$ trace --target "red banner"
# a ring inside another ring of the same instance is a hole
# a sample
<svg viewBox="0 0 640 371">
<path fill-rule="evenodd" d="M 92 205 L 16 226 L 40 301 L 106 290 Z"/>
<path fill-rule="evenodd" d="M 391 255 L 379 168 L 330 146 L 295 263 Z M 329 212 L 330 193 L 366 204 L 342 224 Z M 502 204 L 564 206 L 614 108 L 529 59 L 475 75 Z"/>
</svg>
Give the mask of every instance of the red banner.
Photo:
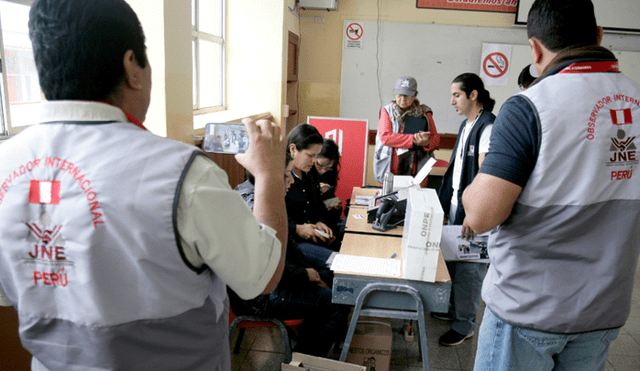
<svg viewBox="0 0 640 371">
<path fill-rule="evenodd" d="M 467 10 L 480 11 L 495 12 L 516 13 L 518 0 L 417 0 L 416 8 L 423 8 L 449 9 L 462 10 Z"/>
<path fill-rule="evenodd" d="M 354 187 L 363 187 L 366 180 L 365 175 L 368 141 L 368 124 L 367 120 L 350 119 L 323 117 L 309 117 L 307 122 L 317 128 L 324 138 L 333 139 L 339 147 L 341 155 L 340 162 L 339 180 L 335 192 L 336 196 L 340 198 L 344 206 L 347 199 L 351 197 L 352 191 Z"/>
</svg>

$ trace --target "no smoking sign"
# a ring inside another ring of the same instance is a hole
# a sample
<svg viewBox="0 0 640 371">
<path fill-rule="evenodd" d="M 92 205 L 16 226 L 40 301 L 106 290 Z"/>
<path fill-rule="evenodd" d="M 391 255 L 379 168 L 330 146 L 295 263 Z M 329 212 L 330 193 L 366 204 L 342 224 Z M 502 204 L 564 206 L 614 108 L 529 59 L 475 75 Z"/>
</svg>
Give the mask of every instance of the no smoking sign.
<svg viewBox="0 0 640 371">
<path fill-rule="evenodd" d="M 345 48 L 350 49 L 362 49 L 362 45 L 363 27 L 360 23 L 352 22 L 347 24 L 345 32 L 346 37 L 345 40 Z"/>
<path fill-rule="evenodd" d="M 346 33 L 348 38 L 355 41 L 360 39 L 361 38 L 363 33 L 363 29 L 361 25 L 357 23 L 352 23 L 348 25 Z"/>
<path fill-rule="evenodd" d="M 488 55 L 484 60 L 482 65 L 484 73 L 493 78 L 498 78 L 503 76 L 507 73 L 509 63 L 507 57 L 503 54 L 499 52 L 495 52 Z"/>
</svg>

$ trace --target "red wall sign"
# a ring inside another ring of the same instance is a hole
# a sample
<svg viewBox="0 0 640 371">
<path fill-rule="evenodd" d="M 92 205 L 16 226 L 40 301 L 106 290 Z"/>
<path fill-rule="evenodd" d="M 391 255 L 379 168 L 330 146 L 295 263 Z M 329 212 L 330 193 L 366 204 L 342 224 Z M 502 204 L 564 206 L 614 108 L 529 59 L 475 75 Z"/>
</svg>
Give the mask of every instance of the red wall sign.
<svg viewBox="0 0 640 371">
<path fill-rule="evenodd" d="M 308 124 L 315 126 L 323 137 L 332 139 L 338 144 L 341 153 L 339 179 L 335 193 L 340 199 L 344 206 L 347 199 L 351 197 L 352 191 L 354 187 L 363 187 L 366 180 L 365 176 L 368 138 L 368 121 L 364 120 L 322 117 L 308 117 Z"/>
<path fill-rule="evenodd" d="M 421 8 L 453 9 L 458 10 L 463 10 L 484 11 L 495 12 L 516 13 L 518 0 L 417 0 L 416 7 Z"/>
</svg>

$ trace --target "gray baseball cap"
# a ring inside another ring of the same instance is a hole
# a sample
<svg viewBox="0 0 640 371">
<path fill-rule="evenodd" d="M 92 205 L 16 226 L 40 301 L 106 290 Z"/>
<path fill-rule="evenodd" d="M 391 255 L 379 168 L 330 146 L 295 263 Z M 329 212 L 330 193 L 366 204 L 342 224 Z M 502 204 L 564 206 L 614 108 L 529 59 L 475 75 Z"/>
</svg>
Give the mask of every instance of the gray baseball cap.
<svg viewBox="0 0 640 371">
<path fill-rule="evenodd" d="M 394 94 L 399 95 L 415 96 L 417 89 L 417 84 L 416 80 L 412 77 L 408 76 L 403 76 L 398 79 L 395 86 Z"/>
</svg>

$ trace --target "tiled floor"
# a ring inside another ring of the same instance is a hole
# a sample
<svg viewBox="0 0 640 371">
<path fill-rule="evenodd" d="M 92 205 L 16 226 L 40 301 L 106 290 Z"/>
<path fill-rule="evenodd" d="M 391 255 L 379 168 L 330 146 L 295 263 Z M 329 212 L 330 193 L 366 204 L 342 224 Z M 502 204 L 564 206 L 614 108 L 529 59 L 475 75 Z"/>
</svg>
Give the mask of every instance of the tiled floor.
<svg viewBox="0 0 640 371">
<path fill-rule="evenodd" d="M 246 331 L 239 354 L 232 354 L 232 371 L 267 371 L 280 370 L 280 365 L 285 359 L 283 346 L 278 333 L 276 329 L 252 329 Z M 635 274 L 634 289 L 632 299 L 632 307 L 630 317 L 620 333 L 619 337 L 611 344 L 606 371 L 640 371 L 640 265 Z M 437 342 L 438 337 L 448 330 L 448 324 L 426 315 L 428 352 L 430 370 L 437 371 L 472 370 L 477 346 L 477 335 L 456 347 L 441 347 Z M 393 336 L 391 370 L 401 370 L 414 371 L 423 370 L 423 365 L 419 358 L 418 341 L 409 342 L 405 341 L 401 332 L 404 321 L 400 320 L 392 320 Z M 339 355 L 332 352 L 327 357 L 338 360 Z M 483 305 L 477 318 L 480 320 L 484 311 Z"/>
</svg>

